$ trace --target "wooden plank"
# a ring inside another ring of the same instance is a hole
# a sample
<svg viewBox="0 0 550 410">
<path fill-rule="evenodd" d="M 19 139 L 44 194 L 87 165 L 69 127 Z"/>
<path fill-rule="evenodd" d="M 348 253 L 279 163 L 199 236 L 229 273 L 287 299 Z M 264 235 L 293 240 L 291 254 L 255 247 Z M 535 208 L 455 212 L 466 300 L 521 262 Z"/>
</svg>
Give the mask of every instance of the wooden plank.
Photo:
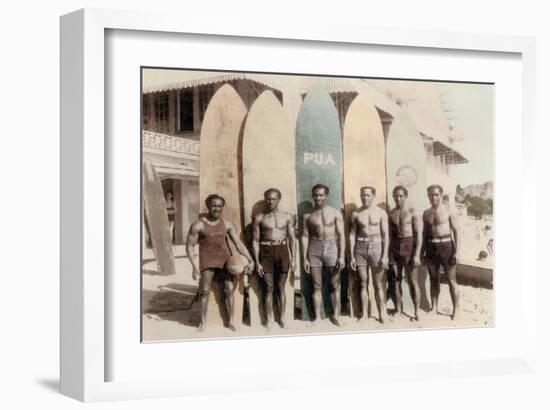
<svg viewBox="0 0 550 410">
<path fill-rule="evenodd" d="M 147 219 L 147 224 L 159 275 L 175 275 L 175 265 L 168 219 L 165 200 L 161 182 L 158 175 L 150 161 L 144 160 L 142 169 L 143 177 L 143 189 L 145 214 Z"/>
<path fill-rule="evenodd" d="M 292 215 L 296 219 L 296 187 L 294 131 L 288 116 L 275 96 L 271 91 L 264 91 L 253 104 L 247 117 L 244 132 L 242 152 L 243 160 L 243 193 L 245 234 L 251 253 L 251 226 L 253 218 L 264 208 L 264 190 L 274 187 L 280 190 L 282 195 L 279 209 Z M 262 281 L 255 272 L 251 278 L 251 290 L 249 294 L 250 322 L 252 326 L 257 325 L 265 321 L 265 314 L 262 302 L 264 296 L 263 291 Z M 294 275 L 291 271 L 286 288 L 286 306 L 285 317 L 286 322 L 294 318 Z"/>
<path fill-rule="evenodd" d="M 390 128 L 386 148 L 387 199 L 391 209 L 395 205 L 392 198 L 392 190 L 397 185 L 404 185 L 408 191 L 407 207 L 416 209 L 421 215 L 428 206 L 428 200 L 426 191 L 427 185 L 427 161 L 422 138 L 413 121 L 407 113 L 403 112 L 395 116 Z M 419 269 L 420 307 L 428 305 L 429 285 L 426 269 Z M 414 307 L 407 283 L 404 279 L 402 283 L 403 295 L 403 307 L 406 314 L 414 315 Z"/>
<path fill-rule="evenodd" d="M 299 225 L 302 226 L 302 216 L 313 208 L 311 193 L 312 186 L 319 183 L 326 185 L 330 188 L 327 204 L 337 209 L 342 209 L 342 149 L 341 132 L 338 114 L 331 98 L 326 90 L 319 86 L 315 86 L 308 93 L 305 98 L 298 114 L 296 130 L 296 177 L 298 212 Z M 309 320 L 313 317 L 312 294 L 312 283 L 310 275 L 301 271 L 302 320 Z M 323 279 L 323 304 L 322 315 L 330 315 L 331 311 L 330 293 L 328 283 L 328 272 L 324 272 Z M 302 262 L 299 269 L 303 269 Z"/>
<path fill-rule="evenodd" d="M 354 210 L 361 206 L 360 190 L 361 186 L 373 186 L 376 190 L 377 205 L 386 211 L 386 180 L 385 157 L 385 144 L 382 123 L 375 106 L 363 95 L 358 95 L 353 101 L 348 110 L 345 121 L 343 135 L 344 192 L 344 207 L 346 227 L 346 238 L 349 238 L 349 232 L 351 215 Z M 348 291 L 351 317 L 361 317 L 361 306 L 359 290 L 359 277 L 357 272 L 347 268 L 348 278 Z M 368 295 L 369 301 L 368 312 L 371 316 L 375 310 L 373 280 L 370 274 L 368 286 Z M 352 251 L 349 246 L 349 239 L 347 245 L 348 252 Z"/>
<path fill-rule="evenodd" d="M 206 212 L 206 206 L 204 202 L 208 195 L 216 193 L 225 198 L 226 202 L 223 212 L 223 218 L 232 222 L 238 229 L 242 229 L 242 220 L 241 213 L 242 201 L 240 195 L 240 145 L 243 124 L 247 111 L 243 101 L 231 85 L 225 83 L 213 96 L 206 111 L 201 132 L 199 192 L 200 208 L 201 212 Z M 223 299 L 217 286 L 213 286 L 212 291 L 215 297 L 210 297 L 207 320 L 208 324 L 222 324 L 220 313 L 225 311 L 220 303 Z M 244 294 L 242 276 L 235 278 L 236 289 L 235 294 L 235 323 L 241 323 L 242 319 L 244 303 Z M 236 250 L 230 240 L 229 243 L 231 251 L 234 255 Z"/>
</svg>

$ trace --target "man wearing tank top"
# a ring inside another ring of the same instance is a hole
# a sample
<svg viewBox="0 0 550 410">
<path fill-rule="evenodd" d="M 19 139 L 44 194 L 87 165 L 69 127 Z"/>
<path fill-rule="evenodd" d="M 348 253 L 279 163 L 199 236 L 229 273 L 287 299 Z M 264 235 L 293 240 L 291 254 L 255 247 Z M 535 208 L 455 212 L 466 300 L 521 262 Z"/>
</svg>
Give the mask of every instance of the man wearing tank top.
<svg viewBox="0 0 550 410">
<path fill-rule="evenodd" d="M 334 325 L 340 326 L 339 318 L 340 314 L 340 274 L 345 265 L 344 253 L 345 249 L 344 224 L 342 215 L 340 211 L 326 204 L 326 200 L 329 193 L 329 187 L 318 183 L 312 189 L 312 196 L 314 203 L 314 207 L 311 213 L 303 214 L 302 249 L 304 257 L 304 269 L 307 274 L 311 274 L 313 285 L 313 302 L 315 318 L 314 323 L 319 323 L 321 316 L 322 292 L 322 268 L 330 269 L 330 290 L 333 314 L 330 319 Z"/>
<path fill-rule="evenodd" d="M 460 252 L 459 220 L 455 213 L 442 202 L 443 188 L 439 185 L 431 185 L 427 188 L 427 192 L 431 207 L 424 212 L 423 218 L 424 226 L 423 233 L 424 237 L 421 254 L 427 265 L 430 277 L 431 303 L 431 310 L 439 314 L 438 304 L 440 289 L 440 268 L 443 267 L 449 286 L 453 308 L 451 319 L 456 320 L 459 314 L 459 294 L 456 273 L 457 256 Z"/>
<path fill-rule="evenodd" d="M 363 206 L 352 212 L 349 240 L 350 239 L 351 256 L 350 263 L 352 269 L 358 271 L 360 279 L 360 294 L 362 315 L 358 321 L 365 321 L 368 317 L 368 294 L 367 290 L 369 273 L 373 276 L 374 291 L 376 303 L 378 310 L 380 323 L 384 323 L 386 316 L 386 270 L 388 266 L 388 248 L 389 244 L 388 231 L 388 220 L 386 212 L 375 205 L 374 201 L 376 193 L 376 188 L 369 186 L 360 188 L 360 195 Z"/>
<path fill-rule="evenodd" d="M 244 273 L 252 272 L 254 265 L 253 261 L 246 247 L 242 242 L 233 223 L 222 218 L 222 213 L 225 202 L 224 198 L 216 194 L 208 195 L 205 203 L 209 212 L 201 215 L 191 226 L 188 235 L 186 248 L 188 257 L 193 267 L 192 276 L 194 280 L 199 279 L 199 290 L 201 310 L 201 320 L 198 331 L 204 331 L 207 325 L 206 321 L 208 304 L 212 280 L 216 280 L 222 285 L 226 311 L 228 316 L 227 327 L 232 330 L 236 330 L 234 323 L 234 277 L 224 267 L 231 254 L 226 241 L 226 235 L 230 238 L 240 254 L 246 257 L 249 262 Z M 197 243 L 199 247 L 199 262 L 198 265 L 194 255 L 194 247 Z"/>
</svg>

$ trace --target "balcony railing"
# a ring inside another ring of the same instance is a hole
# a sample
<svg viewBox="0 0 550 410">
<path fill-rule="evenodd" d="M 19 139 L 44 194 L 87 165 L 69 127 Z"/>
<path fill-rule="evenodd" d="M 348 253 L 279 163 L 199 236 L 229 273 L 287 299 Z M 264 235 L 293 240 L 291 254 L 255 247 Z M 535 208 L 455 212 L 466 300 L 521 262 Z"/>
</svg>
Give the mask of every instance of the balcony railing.
<svg viewBox="0 0 550 410">
<path fill-rule="evenodd" d="M 177 137 L 155 132 L 143 130 L 143 146 L 146 147 L 160 149 L 180 153 L 195 155 L 199 155 L 200 149 L 200 142 L 181 137 Z"/>
</svg>

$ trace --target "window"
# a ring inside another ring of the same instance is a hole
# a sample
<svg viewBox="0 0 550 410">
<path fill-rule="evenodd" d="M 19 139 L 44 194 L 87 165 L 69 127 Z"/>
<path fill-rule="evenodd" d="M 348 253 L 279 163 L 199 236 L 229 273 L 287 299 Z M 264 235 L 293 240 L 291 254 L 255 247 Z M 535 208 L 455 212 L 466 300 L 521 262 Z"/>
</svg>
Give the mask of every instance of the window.
<svg viewBox="0 0 550 410">
<path fill-rule="evenodd" d="M 190 132 L 194 131 L 193 99 L 193 89 L 185 89 L 180 91 L 179 96 L 179 132 Z"/>
<path fill-rule="evenodd" d="M 167 93 L 163 93 L 155 96 L 155 120 L 158 122 L 167 122 L 169 115 L 169 98 Z"/>
</svg>

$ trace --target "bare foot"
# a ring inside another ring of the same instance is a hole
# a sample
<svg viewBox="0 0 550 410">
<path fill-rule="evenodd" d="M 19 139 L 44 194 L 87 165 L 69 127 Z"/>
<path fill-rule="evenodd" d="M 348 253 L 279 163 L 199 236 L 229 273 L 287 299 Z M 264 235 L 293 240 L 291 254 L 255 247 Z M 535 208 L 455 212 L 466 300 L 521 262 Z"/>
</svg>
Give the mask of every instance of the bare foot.
<svg viewBox="0 0 550 410">
<path fill-rule="evenodd" d="M 204 332 L 206 328 L 206 325 L 202 323 L 201 323 L 197 329 L 197 332 Z"/>
<path fill-rule="evenodd" d="M 336 326 L 341 327 L 341 324 L 338 318 L 334 317 L 331 317 L 330 319 L 331 323 L 332 323 Z"/>
<path fill-rule="evenodd" d="M 228 322 L 227 328 L 232 331 L 235 332 L 236 332 L 237 329 L 236 328 L 234 325 L 235 324 L 229 323 Z"/>
<path fill-rule="evenodd" d="M 266 330 L 268 331 L 272 330 L 273 326 L 273 322 L 271 321 L 267 321 L 266 326 Z"/>
<path fill-rule="evenodd" d="M 286 326 L 285 322 L 281 319 L 278 323 L 281 328 L 284 329 L 286 328 Z"/>
<path fill-rule="evenodd" d="M 384 324 L 386 320 L 386 317 L 382 316 L 380 316 L 379 321 L 379 323 Z"/>
<path fill-rule="evenodd" d="M 368 315 L 365 314 L 363 315 L 359 318 L 357 320 L 358 323 L 366 323 L 368 320 Z"/>
<path fill-rule="evenodd" d="M 312 321 L 312 326 L 314 327 L 318 327 L 320 325 L 321 321 L 320 319 L 316 319 Z"/>
</svg>

